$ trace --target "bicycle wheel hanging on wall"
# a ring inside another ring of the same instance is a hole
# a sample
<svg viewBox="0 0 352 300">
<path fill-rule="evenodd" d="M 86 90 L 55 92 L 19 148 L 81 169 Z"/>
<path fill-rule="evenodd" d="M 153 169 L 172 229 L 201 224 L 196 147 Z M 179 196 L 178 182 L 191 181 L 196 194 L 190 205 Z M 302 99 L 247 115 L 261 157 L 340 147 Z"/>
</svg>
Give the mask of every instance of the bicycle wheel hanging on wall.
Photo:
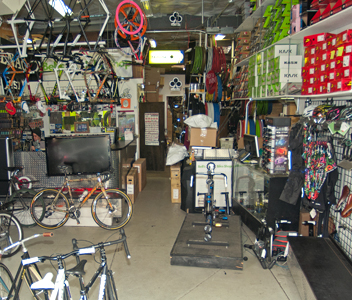
<svg viewBox="0 0 352 300">
<path fill-rule="evenodd" d="M 141 32 L 143 28 L 144 20 L 144 16 L 143 12 L 139 6 L 135 2 L 128 0 L 124 0 L 118 5 L 116 10 L 115 21 L 119 29 L 124 33 L 128 35 L 135 35 Z"/>
<path fill-rule="evenodd" d="M 142 10 L 142 27 L 139 32 L 138 29 L 140 26 L 141 21 L 139 11 L 135 9 L 134 5 L 130 3 L 126 3 L 120 7 L 119 14 L 124 16 L 126 18 L 120 22 L 122 27 L 123 28 L 129 32 L 138 31 L 137 34 L 132 35 L 123 31 L 120 28 L 117 22 L 117 18 L 115 18 L 115 28 L 117 28 L 118 32 L 118 33 L 123 39 L 127 39 L 127 35 L 128 37 L 129 35 L 131 40 L 137 40 L 142 36 L 144 35 L 147 29 L 147 19 L 144 12 Z"/>
</svg>

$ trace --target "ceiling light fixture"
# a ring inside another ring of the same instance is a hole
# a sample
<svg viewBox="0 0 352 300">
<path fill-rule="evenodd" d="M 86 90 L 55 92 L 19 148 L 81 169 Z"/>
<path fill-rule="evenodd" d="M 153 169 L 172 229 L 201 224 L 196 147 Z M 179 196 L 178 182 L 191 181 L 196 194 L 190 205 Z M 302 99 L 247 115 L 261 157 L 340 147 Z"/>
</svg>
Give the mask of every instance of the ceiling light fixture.
<svg viewBox="0 0 352 300">
<path fill-rule="evenodd" d="M 63 0 L 49 0 L 48 2 L 58 13 L 64 17 L 68 15 L 72 15 L 73 13 L 70 7 L 65 4 Z"/>
<path fill-rule="evenodd" d="M 157 46 L 157 44 L 155 40 L 153 39 L 149 39 L 151 49 L 152 48 L 156 48 Z"/>
<path fill-rule="evenodd" d="M 153 13 L 149 0 L 141 0 L 141 2 L 143 6 L 143 10 L 147 18 L 148 17 L 152 17 L 153 15 Z"/>
<path fill-rule="evenodd" d="M 217 40 L 223 40 L 225 37 L 225 35 L 219 34 L 218 33 L 215 37 L 215 40 L 219 41 Z"/>
</svg>

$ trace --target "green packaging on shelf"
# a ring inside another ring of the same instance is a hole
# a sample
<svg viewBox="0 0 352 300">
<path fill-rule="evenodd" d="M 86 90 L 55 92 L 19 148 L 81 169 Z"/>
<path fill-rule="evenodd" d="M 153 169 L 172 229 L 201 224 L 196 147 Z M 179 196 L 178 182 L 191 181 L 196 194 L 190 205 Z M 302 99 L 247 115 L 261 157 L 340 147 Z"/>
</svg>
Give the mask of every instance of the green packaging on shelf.
<svg viewBox="0 0 352 300">
<path fill-rule="evenodd" d="M 276 10 L 274 16 L 273 21 L 279 21 L 281 19 L 281 15 L 282 13 L 281 9 L 277 9 L 279 10 Z"/>
<path fill-rule="evenodd" d="M 253 87 L 252 90 L 252 97 L 255 98 L 257 97 L 257 92 L 256 94 L 257 90 L 256 87 Z"/>
<path fill-rule="evenodd" d="M 299 4 L 299 0 L 277 0 L 274 6 L 276 8 L 283 5 L 287 4 L 291 5 L 295 5 Z"/>
<path fill-rule="evenodd" d="M 258 63 L 257 66 L 257 73 L 258 75 L 262 75 L 263 73 L 263 64 L 262 63 Z"/>
<path fill-rule="evenodd" d="M 290 33 L 286 30 L 282 30 L 281 32 L 278 40 L 280 40 L 288 36 L 289 34 Z"/>
<path fill-rule="evenodd" d="M 266 75 L 262 75 L 260 79 L 261 79 L 260 85 L 266 85 L 267 83 L 267 76 Z"/>
<path fill-rule="evenodd" d="M 281 19 L 282 20 L 278 20 L 275 25 L 273 31 L 274 35 L 275 34 L 280 31 L 280 28 L 283 20 Z"/>
<path fill-rule="evenodd" d="M 272 72 L 268 72 L 266 76 L 267 76 L 267 84 L 272 84 Z"/>
<path fill-rule="evenodd" d="M 267 85 L 263 85 L 262 87 L 261 85 L 261 97 L 266 97 L 267 95 Z"/>
<path fill-rule="evenodd" d="M 273 6 L 274 5 L 268 5 L 266 8 L 265 12 L 264 13 L 263 17 L 270 17 L 272 12 Z"/>
<path fill-rule="evenodd" d="M 256 64 L 256 56 L 254 55 L 250 57 L 249 62 L 249 67 L 257 65 Z"/>
<path fill-rule="evenodd" d="M 279 83 L 275 83 L 271 85 L 272 95 L 268 95 L 271 96 L 278 96 L 280 94 L 280 90 L 287 84 L 285 83 L 277 82 Z"/>
<path fill-rule="evenodd" d="M 263 56 L 262 52 L 258 53 L 256 55 L 256 63 L 257 65 L 262 63 L 263 61 Z"/>
<path fill-rule="evenodd" d="M 286 29 L 290 29 L 291 25 L 291 22 L 290 17 L 284 17 L 280 26 L 280 30 Z M 288 30 L 285 31 L 288 32 Z"/>
<path fill-rule="evenodd" d="M 280 32 L 275 32 L 274 35 L 274 37 L 272 41 L 272 44 L 277 42 L 279 40 Z"/>
<path fill-rule="evenodd" d="M 263 65 L 262 70 L 262 74 L 267 74 L 268 69 L 268 65 L 267 61 L 264 60 L 263 64 L 261 65 Z"/>
<path fill-rule="evenodd" d="M 302 63 L 303 57 L 300 55 L 291 55 L 289 56 L 279 56 L 273 59 L 274 61 L 274 68 L 275 70 L 282 69 L 289 69 L 287 68 L 294 69 L 301 69 L 302 67 Z"/>
<path fill-rule="evenodd" d="M 256 92 L 255 93 L 257 98 L 260 98 L 261 96 L 261 87 L 256 87 Z"/>
<path fill-rule="evenodd" d="M 291 4 L 287 3 L 289 4 L 286 4 L 284 10 L 282 12 L 282 16 L 287 17 L 291 17 Z"/>
<path fill-rule="evenodd" d="M 263 23 L 263 28 L 269 28 L 270 22 L 271 22 L 271 18 L 269 17 L 268 16 L 265 20 L 264 25 Z"/>
</svg>

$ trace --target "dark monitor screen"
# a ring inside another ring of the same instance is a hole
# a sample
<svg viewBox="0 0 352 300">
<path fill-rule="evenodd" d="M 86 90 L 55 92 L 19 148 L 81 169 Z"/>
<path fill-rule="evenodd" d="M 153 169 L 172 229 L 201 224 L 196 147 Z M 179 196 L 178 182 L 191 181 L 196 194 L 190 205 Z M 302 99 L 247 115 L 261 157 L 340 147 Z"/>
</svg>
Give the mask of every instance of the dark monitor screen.
<svg viewBox="0 0 352 300">
<path fill-rule="evenodd" d="M 260 157 L 259 152 L 258 137 L 255 135 L 244 134 L 244 144 L 245 150 L 251 154 L 251 158 L 258 158 Z"/>
<path fill-rule="evenodd" d="M 62 176 L 64 173 L 59 167 L 65 164 L 68 168 L 68 174 L 76 175 L 81 174 L 95 174 L 110 170 L 110 135 L 100 135 L 98 136 L 63 137 L 49 137 L 45 139 L 46 149 L 47 171 L 48 176 Z"/>
</svg>

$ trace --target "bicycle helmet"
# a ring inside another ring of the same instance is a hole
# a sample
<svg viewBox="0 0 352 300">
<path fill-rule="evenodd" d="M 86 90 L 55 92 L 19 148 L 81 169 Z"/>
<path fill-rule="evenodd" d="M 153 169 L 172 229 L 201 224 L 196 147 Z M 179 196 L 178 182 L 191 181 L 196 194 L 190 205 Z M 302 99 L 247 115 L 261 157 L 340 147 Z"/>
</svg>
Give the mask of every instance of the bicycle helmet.
<svg viewBox="0 0 352 300">
<path fill-rule="evenodd" d="M 352 120 L 352 108 L 351 106 L 349 107 L 345 107 L 345 108 L 341 110 L 340 115 L 340 120 L 345 120 L 343 121 Z"/>
<path fill-rule="evenodd" d="M 319 105 L 313 110 L 313 114 L 312 116 L 315 122 L 316 123 L 320 124 L 325 122 L 327 113 L 328 113 L 329 109 L 331 109 L 332 106 L 330 105 Z"/>
<path fill-rule="evenodd" d="M 341 111 L 346 107 L 344 106 L 339 106 L 337 107 L 332 107 L 328 112 L 326 116 L 326 120 L 330 121 L 337 120 L 340 118 Z"/>
<path fill-rule="evenodd" d="M 316 105 L 310 105 L 306 107 L 303 112 L 303 117 L 312 117 L 313 113 L 313 110 L 318 106 Z"/>
</svg>

